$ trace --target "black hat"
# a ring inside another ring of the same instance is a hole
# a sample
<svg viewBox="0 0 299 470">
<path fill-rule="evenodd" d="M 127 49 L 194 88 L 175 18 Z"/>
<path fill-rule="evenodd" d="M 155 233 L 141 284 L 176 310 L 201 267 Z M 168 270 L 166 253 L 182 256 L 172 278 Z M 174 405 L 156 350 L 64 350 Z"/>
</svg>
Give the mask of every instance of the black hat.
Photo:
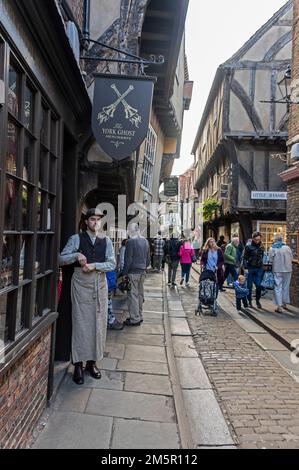
<svg viewBox="0 0 299 470">
<path fill-rule="evenodd" d="M 99 216 L 103 217 L 104 214 L 103 213 L 100 209 L 96 208 L 89 208 L 84 216 L 84 220 L 86 220 L 93 216 Z"/>
</svg>

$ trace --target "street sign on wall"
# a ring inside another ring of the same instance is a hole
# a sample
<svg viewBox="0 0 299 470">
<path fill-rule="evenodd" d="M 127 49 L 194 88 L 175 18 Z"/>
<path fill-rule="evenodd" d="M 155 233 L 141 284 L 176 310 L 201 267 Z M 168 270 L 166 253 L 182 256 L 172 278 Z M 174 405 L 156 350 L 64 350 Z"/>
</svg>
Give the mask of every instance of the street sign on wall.
<svg viewBox="0 0 299 470">
<path fill-rule="evenodd" d="M 164 179 L 164 195 L 168 197 L 174 197 L 178 195 L 178 177 L 172 177 Z"/>
<path fill-rule="evenodd" d="M 220 198 L 223 199 L 228 199 L 229 195 L 229 185 L 227 184 L 221 183 L 220 186 Z"/>
<path fill-rule="evenodd" d="M 251 199 L 254 200 L 287 200 L 287 192 L 283 192 L 265 191 L 252 191 L 251 194 Z"/>
<path fill-rule="evenodd" d="M 92 127 L 94 135 L 99 145 L 105 153 L 115 160 L 121 160 L 130 156 L 141 144 L 146 137 L 149 126 L 154 84 L 156 79 L 152 77 L 137 77 L 103 74 L 95 74 L 95 85 L 92 116 Z"/>
</svg>

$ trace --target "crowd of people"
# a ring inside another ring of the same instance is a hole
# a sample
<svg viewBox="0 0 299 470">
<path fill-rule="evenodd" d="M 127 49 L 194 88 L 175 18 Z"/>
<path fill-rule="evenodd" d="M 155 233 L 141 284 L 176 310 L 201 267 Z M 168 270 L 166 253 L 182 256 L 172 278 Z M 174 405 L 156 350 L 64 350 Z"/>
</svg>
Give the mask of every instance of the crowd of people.
<svg viewBox="0 0 299 470">
<path fill-rule="evenodd" d="M 261 300 L 263 289 L 270 286 L 274 291 L 274 300 L 277 312 L 281 313 L 290 302 L 289 290 L 292 273 L 292 250 L 284 243 L 281 234 L 276 235 L 265 262 L 265 251 L 263 246 L 261 233 L 255 232 L 245 246 L 240 241 L 239 237 L 236 233 L 227 244 L 223 235 L 218 242 L 213 238 L 208 238 L 201 248 L 197 239 L 173 235 L 167 239 L 163 238 L 161 232 L 151 241 L 141 235 L 138 225 L 133 223 L 129 227 L 127 240 L 123 240 L 117 258 L 115 254 L 112 242 L 104 233 L 99 230 L 102 213 L 96 209 L 89 209 L 85 216 L 85 228 L 78 234 L 71 236 L 60 255 L 60 265 L 74 265 L 71 287 L 72 315 L 72 359 L 74 366 L 73 381 L 78 384 L 84 384 L 83 363 L 86 363 L 85 369 L 95 379 L 101 379 L 101 373 L 96 364 L 103 358 L 107 329 L 121 330 L 126 326 L 133 327 L 140 326 L 143 321 L 144 285 L 146 273 L 151 265 L 153 272 L 160 272 L 168 266 L 167 281 L 169 288 L 175 288 L 178 269 L 180 265 L 180 285 L 189 288 L 192 263 L 199 263 L 203 273 L 212 273 L 216 288 L 216 299 L 219 291 L 225 291 L 225 281 L 231 282 L 235 290 L 237 310 L 241 310 L 242 304 L 245 308 L 252 307 L 252 298 L 253 284 L 256 289 L 256 306 L 261 309 Z M 127 295 L 129 316 L 124 323 L 118 321 L 113 311 L 113 296 L 118 288 Z"/>
<path fill-rule="evenodd" d="M 166 262 L 168 266 L 168 286 L 176 287 L 176 278 L 179 265 L 181 266 L 181 274 L 180 285 L 190 286 L 189 282 L 192 263 L 196 262 L 200 264 L 202 270 L 210 270 L 216 274 L 217 282 L 217 291 L 225 291 L 225 280 L 235 288 L 237 310 L 241 310 L 241 306 L 253 308 L 253 286 L 255 286 L 255 300 L 257 309 L 262 309 L 261 298 L 268 288 L 273 289 L 273 298 L 277 313 L 281 313 L 290 302 L 290 288 L 293 256 L 290 247 L 284 242 L 281 234 L 276 234 L 272 246 L 267 254 L 262 243 L 262 234 L 255 231 L 245 245 L 241 242 L 238 234 L 233 234 L 230 241 L 226 242 L 223 234 L 216 243 L 215 238 L 208 238 L 204 245 L 200 248 L 198 239 L 172 236 L 168 239 L 163 239 L 160 232 L 150 244 L 151 249 L 152 267 L 156 272 L 161 272 Z"/>
</svg>

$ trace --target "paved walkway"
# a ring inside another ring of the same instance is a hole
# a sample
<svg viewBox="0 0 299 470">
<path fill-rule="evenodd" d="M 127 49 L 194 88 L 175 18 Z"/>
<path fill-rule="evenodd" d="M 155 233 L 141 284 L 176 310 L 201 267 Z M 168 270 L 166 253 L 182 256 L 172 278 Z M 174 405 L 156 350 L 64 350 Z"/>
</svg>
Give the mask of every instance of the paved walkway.
<svg viewBox="0 0 299 470">
<path fill-rule="evenodd" d="M 145 286 L 146 296 L 144 307 L 144 323 L 139 327 L 127 327 L 122 331 L 108 331 L 105 359 L 98 364 L 103 372 L 103 379 L 96 381 L 86 375 L 84 386 L 79 387 L 72 382 L 71 368 L 61 386 L 45 428 L 39 435 L 33 448 L 72 448 L 115 449 L 154 448 L 177 449 L 181 447 L 181 440 L 178 426 L 166 348 L 164 318 L 164 306 L 161 274 L 148 275 Z"/>
<path fill-rule="evenodd" d="M 144 322 L 140 327 L 127 327 L 122 331 L 109 331 L 105 357 L 99 366 L 103 372 L 102 380 L 96 381 L 87 376 L 84 386 L 79 387 L 72 382 L 72 371 L 71 367 L 61 386 L 52 406 L 45 414 L 36 430 L 37 439 L 33 448 L 59 449 L 63 448 L 126 449 L 166 449 L 218 447 L 223 448 L 235 448 L 235 444 L 202 363 L 197 354 L 178 290 L 166 287 L 162 274 L 152 273 L 147 276 L 145 287 Z M 119 316 L 126 316 L 123 303 L 120 299 L 115 305 Z"/>
</svg>

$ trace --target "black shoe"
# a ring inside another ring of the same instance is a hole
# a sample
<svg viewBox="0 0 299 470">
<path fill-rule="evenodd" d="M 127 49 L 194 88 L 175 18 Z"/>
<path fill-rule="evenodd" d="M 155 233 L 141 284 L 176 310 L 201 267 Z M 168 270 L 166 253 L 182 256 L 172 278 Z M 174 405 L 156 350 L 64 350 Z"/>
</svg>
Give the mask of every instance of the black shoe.
<svg viewBox="0 0 299 470">
<path fill-rule="evenodd" d="M 184 277 L 182 280 L 181 278 L 180 285 L 183 285 L 184 281 Z"/>
<path fill-rule="evenodd" d="M 85 370 L 89 372 L 91 377 L 95 379 L 101 379 L 101 373 L 99 369 L 97 367 L 95 361 L 87 361 Z"/>
<path fill-rule="evenodd" d="M 221 292 L 225 292 L 225 289 L 222 287 L 220 287 L 219 290 Z"/>
<path fill-rule="evenodd" d="M 262 306 L 260 302 L 258 301 L 256 301 L 257 308 L 262 309 Z"/>
<path fill-rule="evenodd" d="M 248 305 L 249 308 L 253 308 L 252 302 L 249 302 Z"/>
<path fill-rule="evenodd" d="M 176 287 L 178 285 L 176 283 L 172 283 L 172 287 Z"/>
<path fill-rule="evenodd" d="M 85 383 L 84 382 L 83 367 L 82 362 L 78 363 L 76 363 L 75 366 L 73 376 L 73 380 L 77 385 L 81 385 Z"/>
<path fill-rule="evenodd" d="M 108 325 L 108 329 L 113 330 L 123 330 L 124 328 L 124 324 L 116 321 L 114 324 L 110 325 Z"/>
<path fill-rule="evenodd" d="M 136 322 L 135 323 L 130 320 L 132 319 L 128 319 L 125 321 L 125 325 L 128 326 L 140 326 L 141 322 L 142 321 Z"/>
</svg>

